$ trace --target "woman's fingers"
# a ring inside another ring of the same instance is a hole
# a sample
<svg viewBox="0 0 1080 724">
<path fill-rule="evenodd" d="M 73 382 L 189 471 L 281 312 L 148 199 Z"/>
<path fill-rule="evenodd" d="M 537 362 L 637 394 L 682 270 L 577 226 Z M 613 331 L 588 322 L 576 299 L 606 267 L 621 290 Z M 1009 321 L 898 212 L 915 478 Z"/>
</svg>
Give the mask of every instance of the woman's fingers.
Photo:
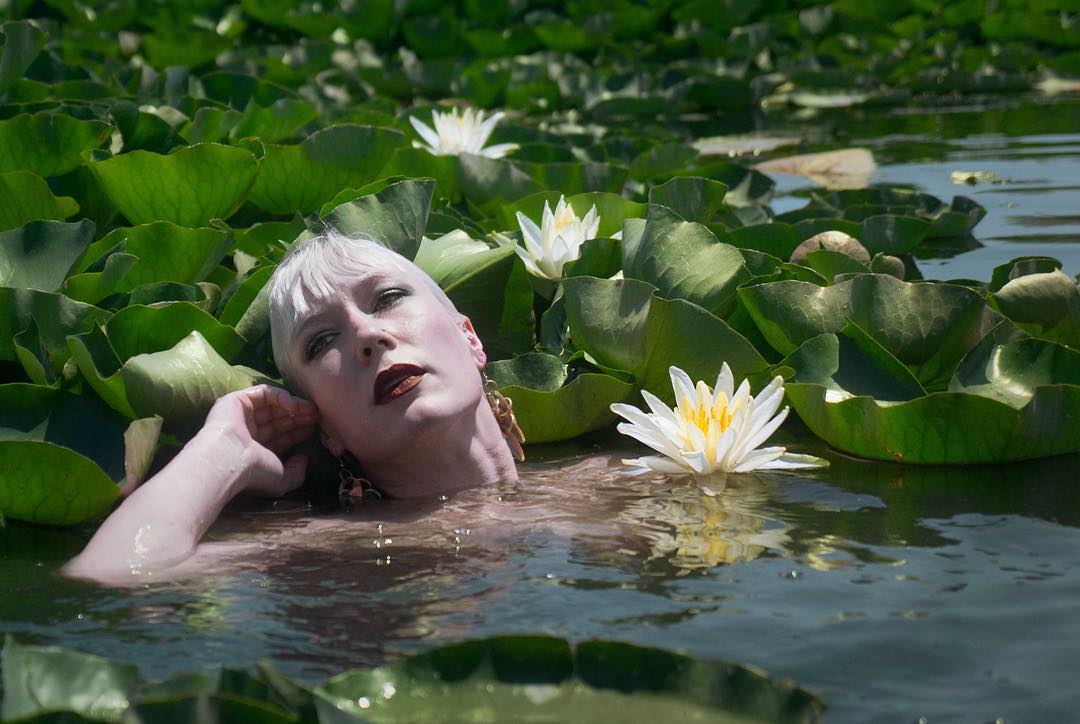
<svg viewBox="0 0 1080 724">
<path fill-rule="evenodd" d="M 282 389 L 266 385 L 262 385 L 242 391 L 246 419 L 253 436 L 258 442 L 265 444 L 287 432 L 297 428 L 310 428 L 318 421 L 317 407 L 311 402 L 295 396 Z"/>
<path fill-rule="evenodd" d="M 292 427 L 281 430 L 263 444 L 275 453 L 280 455 L 295 446 L 312 438 L 316 427 L 312 425 Z"/>
</svg>

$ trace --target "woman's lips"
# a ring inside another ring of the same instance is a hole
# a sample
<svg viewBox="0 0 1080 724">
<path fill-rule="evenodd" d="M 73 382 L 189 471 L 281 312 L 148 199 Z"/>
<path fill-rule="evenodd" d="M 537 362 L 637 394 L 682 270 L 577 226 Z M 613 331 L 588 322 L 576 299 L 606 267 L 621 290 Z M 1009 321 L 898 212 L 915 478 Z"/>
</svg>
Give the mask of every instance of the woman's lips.
<svg viewBox="0 0 1080 724">
<path fill-rule="evenodd" d="M 426 370 L 415 365 L 407 364 L 396 364 L 378 373 L 374 385 L 374 399 L 375 405 L 383 405 L 406 393 L 417 385 Z"/>
</svg>

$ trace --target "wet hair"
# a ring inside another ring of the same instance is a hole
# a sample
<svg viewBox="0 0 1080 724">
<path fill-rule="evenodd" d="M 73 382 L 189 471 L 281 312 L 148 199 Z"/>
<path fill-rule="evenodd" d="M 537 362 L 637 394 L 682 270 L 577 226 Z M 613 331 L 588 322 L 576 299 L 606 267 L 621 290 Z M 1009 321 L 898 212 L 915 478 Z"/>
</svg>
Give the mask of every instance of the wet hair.
<svg viewBox="0 0 1080 724">
<path fill-rule="evenodd" d="M 274 360 L 286 384 L 295 390 L 292 374 L 294 367 L 291 351 L 293 336 L 300 323 L 311 314 L 315 305 L 348 285 L 358 276 L 389 268 L 411 275 L 421 282 L 454 317 L 462 316 L 442 289 L 421 269 L 408 259 L 370 237 L 346 235 L 329 228 L 326 233 L 297 242 L 281 261 L 268 282 L 271 337 Z"/>
</svg>

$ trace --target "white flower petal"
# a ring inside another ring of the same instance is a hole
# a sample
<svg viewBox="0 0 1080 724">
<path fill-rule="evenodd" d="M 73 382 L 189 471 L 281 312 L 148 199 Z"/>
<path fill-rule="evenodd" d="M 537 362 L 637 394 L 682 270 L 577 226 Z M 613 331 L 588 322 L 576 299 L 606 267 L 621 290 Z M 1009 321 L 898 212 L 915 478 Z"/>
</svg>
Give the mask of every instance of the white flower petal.
<svg viewBox="0 0 1080 724">
<path fill-rule="evenodd" d="M 750 472 L 776 460 L 786 451 L 784 447 L 771 447 L 754 451 L 741 460 L 738 465 L 734 468 L 733 472 Z"/>
<path fill-rule="evenodd" d="M 638 466 L 643 469 L 641 472 L 649 471 L 670 474 L 677 474 L 691 472 L 691 468 L 667 457 L 651 456 L 644 456 L 636 459 L 622 459 L 623 464 Z"/>
<path fill-rule="evenodd" d="M 746 449 L 753 449 L 764 443 L 777 430 L 787 417 L 790 408 L 785 407 L 780 413 L 757 429 L 748 437 L 745 443 Z"/>
<path fill-rule="evenodd" d="M 440 143 L 439 135 L 429 126 L 415 117 L 410 116 L 409 121 L 413 127 L 434 153 L 436 153 Z"/>
<path fill-rule="evenodd" d="M 484 156 L 495 159 L 503 158 L 507 155 L 517 150 L 520 145 L 513 143 L 505 143 L 485 147 L 481 149 L 480 153 Z"/>
<path fill-rule="evenodd" d="M 723 361 L 714 389 L 714 399 L 717 399 L 722 392 L 725 399 L 731 402 L 733 395 L 733 375 L 727 363 Z"/>
<path fill-rule="evenodd" d="M 647 390 L 642 390 L 642 396 L 648 406 L 653 414 L 663 418 L 668 419 L 674 422 L 675 418 L 674 414 L 671 408 L 667 406 L 664 402 Z"/>
</svg>

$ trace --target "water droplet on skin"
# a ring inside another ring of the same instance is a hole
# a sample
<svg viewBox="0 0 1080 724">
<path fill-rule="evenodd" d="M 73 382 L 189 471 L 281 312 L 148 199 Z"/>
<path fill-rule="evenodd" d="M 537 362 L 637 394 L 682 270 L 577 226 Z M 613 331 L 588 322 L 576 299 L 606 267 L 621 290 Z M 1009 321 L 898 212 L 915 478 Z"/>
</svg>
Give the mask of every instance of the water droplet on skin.
<svg viewBox="0 0 1080 724">
<path fill-rule="evenodd" d="M 389 682 L 385 682 L 382 689 L 382 694 L 384 698 L 388 699 L 392 697 L 396 692 L 396 688 L 393 683 Z"/>
<path fill-rule="evenodd" d="M 366 697 L 361 697 L 357 699 L 357 704 L 360 708 L 365 709 L 369 708 L 371 704 L 369 699 Z"/>
</svg>

